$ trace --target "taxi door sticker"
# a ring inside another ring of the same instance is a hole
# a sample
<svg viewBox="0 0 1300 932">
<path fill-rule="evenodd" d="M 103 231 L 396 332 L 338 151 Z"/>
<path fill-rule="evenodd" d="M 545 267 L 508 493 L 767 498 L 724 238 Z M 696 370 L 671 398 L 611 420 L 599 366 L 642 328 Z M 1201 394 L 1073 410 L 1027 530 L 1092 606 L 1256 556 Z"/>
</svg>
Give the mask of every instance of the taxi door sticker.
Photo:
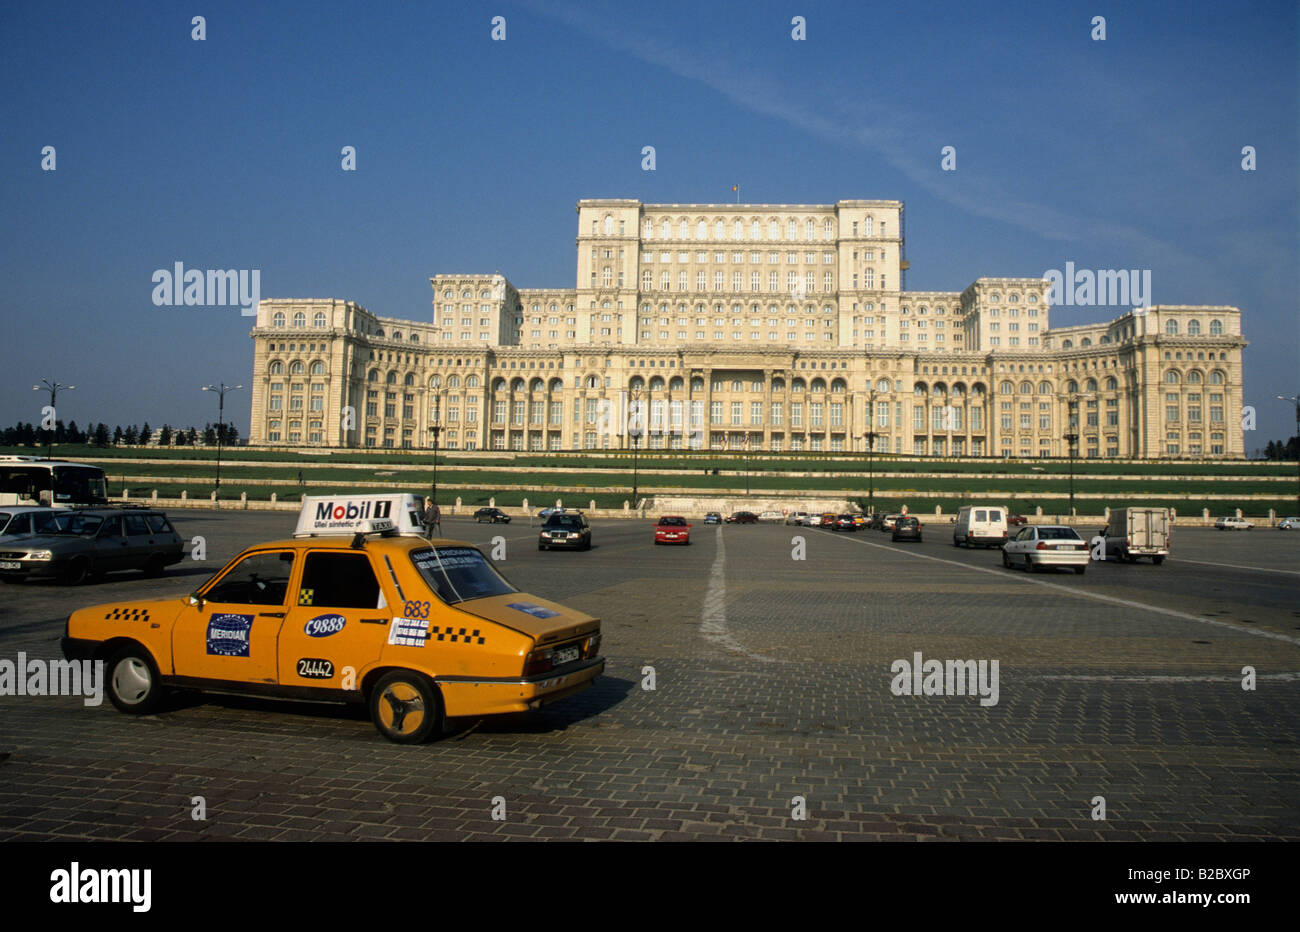
<svg viewBox="0 0 1300 932">
<path fill-rule="evenodd" d="M 558 616 L 558 612 L 553 611 L 532 603 L 509 603 L 508 607 L 533 616 L 542 619 Z"/>
<path fill-rule="evenodd" d="M 422 619 L 399 617 L 393 617 L 388 636 L 388 645 L 423 647 L 429 636 L 428 632 L 430 624 L 429 618 Z"/>
<path fill-rule="evenodd" d="M 210 655 L 237 657 L 248 657 L 250 648 L 250 634 L 254 616 L 237 614 L 212 615 L 209 621 L 206 634 L 206 652 Z"/>
</svg>

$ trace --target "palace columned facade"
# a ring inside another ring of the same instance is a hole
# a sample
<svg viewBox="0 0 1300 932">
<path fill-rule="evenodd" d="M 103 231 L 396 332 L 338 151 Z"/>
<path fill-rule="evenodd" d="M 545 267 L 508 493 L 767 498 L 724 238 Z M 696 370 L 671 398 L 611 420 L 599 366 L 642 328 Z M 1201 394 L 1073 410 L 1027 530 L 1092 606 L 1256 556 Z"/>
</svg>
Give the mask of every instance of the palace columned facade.
<svg viewBox="0 0 1300 932">
<path fill-rule="evenodd" d="M 460 450 L 628 449 L 670 449 L 863 452 L 969 456 L 1066 456 L 1071 435 L 1079 457 L 1242 457 L 1242 339 L 1239 309 L 1221 306 L 1152 306 L 1092 324 L 1049 329 L 1049 281 L 1036 278 L 980 278 L 961 292 L 907 292 L 903 205 L 900 201 L 848 200 L 831 205 L 649 204 L 623 199 L 579 200 L 576 289 L 517 289 L 500 274 L 434 274 L 432 317 L 424 322 L 381 317 L 348 300 L 283 298 L 262 300 L 256 313 L 250 444 L 298 447 L 433 448 Z"/>
</svg>

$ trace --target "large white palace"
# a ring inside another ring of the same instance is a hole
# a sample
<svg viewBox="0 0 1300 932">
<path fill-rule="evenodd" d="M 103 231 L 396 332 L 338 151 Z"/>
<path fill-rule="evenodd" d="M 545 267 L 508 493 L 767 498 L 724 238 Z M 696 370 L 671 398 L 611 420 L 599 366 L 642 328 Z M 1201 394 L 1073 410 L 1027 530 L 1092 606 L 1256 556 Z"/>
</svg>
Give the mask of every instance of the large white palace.
<svg viewBox="0 0 1300 932">
<path fill-rule="evenodd" d="M 1072 443 L 1080 457 L 1242 457 L 1242 339 L 1239 309 L 1221 306 L 1152 306 L 1086 325 L 1049 329 L 1051 282 L 1038 278 L 980 278 L 960 292 L 907 292 L 903 203 L 890 200 L 845 200 L 832 205 L 646 204 L 629 198 L 578 201 L 577 282 L 571 289 L 518 289 L 500 274 L 433 275 L 433 319 L 412 321 L 378 316 L 354 302 L 337 299 L 267 299 L 257 309 L 250 442 L 263 445 L 474 450 L 707 449 L 895 453 L 964 456 L 1066 456 Z"/>
</svg>

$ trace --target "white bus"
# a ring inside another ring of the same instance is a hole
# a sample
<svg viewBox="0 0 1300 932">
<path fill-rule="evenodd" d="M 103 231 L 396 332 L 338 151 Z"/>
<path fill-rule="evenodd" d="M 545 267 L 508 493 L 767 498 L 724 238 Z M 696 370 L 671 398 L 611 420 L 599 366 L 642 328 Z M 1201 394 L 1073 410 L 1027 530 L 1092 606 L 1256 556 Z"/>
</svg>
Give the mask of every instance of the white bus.
<svg viewBox="0 0 1300 932">
<path fill-rule="evenodd" d="M 43 505 L 59 508 L 66 508 L 104 505 L 108 504 L 105 471 L 97 466 L 63 461 L 47 460 L 35 456 L 0 456 L 0 506 Z"/>
</svg>

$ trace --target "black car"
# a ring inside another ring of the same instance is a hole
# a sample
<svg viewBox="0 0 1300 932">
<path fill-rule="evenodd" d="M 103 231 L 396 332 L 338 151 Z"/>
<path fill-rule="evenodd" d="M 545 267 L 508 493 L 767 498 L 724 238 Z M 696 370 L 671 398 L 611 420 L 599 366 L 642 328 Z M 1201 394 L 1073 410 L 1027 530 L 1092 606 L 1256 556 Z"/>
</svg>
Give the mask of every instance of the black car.
<svg viewBox="0 0 1300 932">
<path fill-rule="evenodd" d="M 0 578 L 7 582 L 38 578 L 55 579 L 73 585 L 119 570 L 142 570 L 153 576 L 161 575 L 167 567 L 184 559 L 183 543 L 163 512 L 152 510 L 122 510 L 106 508 L 72 511 L 54 533 L 28 537 L 0 545 Z"/>
<path fill-rule="evenodd" d="M 591 546 L 591 530 L 584 516 L 579 513 L 555 513 L 548 518 L 539 535 L 538 550 L 548 550 L 554 548 L 563 548 L 589 550 Z"/>
<path fill-rule="evenodd" d="M 746 511 L 737 511 L 725 519 L 726 523 L 743 524 L 754 524 L 758 523 L 758 515 L 754 513 Z"/>
<path fill-rule="evenodd" d="M 891 537 L 892 541 L 909 541 L 922 542 L 921 526 L 918 519 L 913 516 L 899 516 L 894 526 Z"/>
<path fill-rule="evenodd" d="M 474 514 L 475 523 L 510 523 L 511 518 L 498 508 L 490 507 L 485 507 L 477 510 Z"/>
<path fill-rule="evenodd" d="M 858 525 L 853 516 L 853 514 L 839 514 L 831 528 L 836 531 L 847 531 L 854 532 L 858 530 Z"/>
</svg>

